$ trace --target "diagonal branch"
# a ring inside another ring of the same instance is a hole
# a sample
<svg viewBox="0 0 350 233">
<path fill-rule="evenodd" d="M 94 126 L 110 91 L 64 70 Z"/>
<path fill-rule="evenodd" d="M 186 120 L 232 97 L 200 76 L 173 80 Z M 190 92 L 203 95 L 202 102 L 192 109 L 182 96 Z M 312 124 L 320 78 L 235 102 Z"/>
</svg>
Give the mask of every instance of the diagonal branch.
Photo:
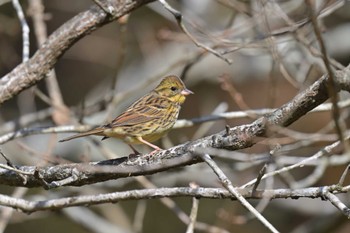
<svg viewBox="0 0 350 233">
<path fill-rule="evenodd" d="M 68 107 L 64 103 L 62 95 L 57 79 L 56 73 L 53 68 L 47 75 L 46 84 L 50 98 L 49 102 L 52 102 L 53 111 L 52 116 L 53 121 L 58 125 L 66 124 L 70 122 L 69 115 L 69 111 Z M 42 0 L 29 0 L 29 7 L 31 14 L 32 19 L 33 17 L 33 25 L 38 47 L 39 47 L 46 41 L 47 37 L 47 27 L 45 23 L 44 16 L 44 6 Z M 38 95 L 38 90 L 36 90 L 36 91 Z"/>
<path fill-rule="evenodd" d="M 25 172 L 31 175 L 26 175 L 26 183 L 23 182 L 22 174 L 4 169 L 0 169 L 0 184 L 17 186 L 34 187 L 43 186 L 47 188 L 53 188 L 62 185 L 82 186 L 83 185 L 132 176 L 145 175 L 152 174 L 174 168 L 202 162 L 198 157 L 191 155 L 199 148 L 223 148 L 231 150 L 237 150 L 253 146 L 261 137 L 266 137 L 270 134 L 269 130 L 275 126 L 288 126 L 328 99 L 327 84 L 329 80 L 327 75 L 324 75 L 311 86 L 299 94 L 289 102 L 274 111 L 258 119 L 250 124 L 237 126 L 210 136 L 206 137 L 161 151 L 151 157 L 146 155 L 132 160 L 126 157 L 98 162 L 81 164 L 81 163 L 64 164 L 46 167 L 26 166 L 17 166 L 17 169 Z M 350 65 L 346 68 L 335 72 L 336 90 L 350 90 Z"/>
<path fill-rule="evenodd" d="M 332 110 L 332 114 L 336 131 L 338 133 L 340 141 L 346 146 L 346 150 L 348 148 L 347 144 L 344 141 L 343 128 L 345 128 L 341 121 L 340 120 L 340 111 L 338 105 L 338 103 L 339 99 L 338 94 L 335 89 L 335 84 L 333 70 L 332 70 L 326 47 L 321 34 L 321 31 L 318 25 L 317 16 L 316 17 L 312 4 L 313 3 L 309 0 L 306 1 L 308 8 L 310 14 L 312 25 L 322 53 L 322 58 L 327 71 L 329 76 L 328 89 L 328 93 L 329 91 L 331 101 L 333 106 Z"/>
<path fill-rule="evenodd" d="M 53 67 L 57 61 L 64 53 L 68 49 L 83 36 L 92 32 L 98 28 L 118 18 L 143 5 L 153 1 L 154 0 L 133 0 L 117 1 L 113 1 L 115 10 L 115 13 L 112 17 L 102 10 L 99 6 L 95 5 L 91 6 L 88 10 L 79 14 L 64 24 L 53 33 L 33 56 L 26 62 L 20 64 L 14 69 L 0 79 L 0 104 L 1 104 L 10 99 L 22 91 L 32 86 L 44 78 L 46 75 Z"/>
<path fill-rule="evenodd" d="M 217 176 L 222 184 L 239 202 L 248 210 L 268 229 L 272 232 L 277 233 L 275 232 L 279 232 L 264 216 L 260 213 L 239 193 L 238 189 L 234 187 L 232 183 L 227 177 L 224 173 L 217 165 L 211 157 L 207 154 L 200 154 L 197 156 L 200 156 L 211 168 Z M 253 189 L 253 194 L 255 191 L 255 189 Z"/>
<path fill-rule="evenodd" d="M 171 13 L 175 18 L 178 25 L 185 34 L 192 40 L 194 44 L 201 48 L 202 48 L 206 51 L 210 52 L 211 53 L 217 57 L 221 59 L 222 59 L 229 64 L 232 64 L 232 61 L 230 59 L 226 58 L 218 52 L 216 51 L 212 48 L 198 41 L 188 30 L 185 26 L 183 21 L 183 17 L 181 13 L 172 7 L 164 0 L 159 0 L 159 1 L 163 6 L 163 7 Z"/>
</svg>

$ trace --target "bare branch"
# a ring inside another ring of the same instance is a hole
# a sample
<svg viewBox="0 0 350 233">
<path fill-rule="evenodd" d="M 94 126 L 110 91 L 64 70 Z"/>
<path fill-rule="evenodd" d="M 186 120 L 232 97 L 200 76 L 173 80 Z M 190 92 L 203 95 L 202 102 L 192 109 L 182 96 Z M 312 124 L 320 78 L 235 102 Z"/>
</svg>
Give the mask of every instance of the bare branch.
<svg viewBox="0 0 350 233">
<path fill-rule="evenodd" d="M 173 8 L 164 0 L 159 0 L 159 1 L 163 6 L 166 10 L 167 10 L 175 17 L 176 21 L 181 29 L 194 43 L 196 45 L 201 48 L 202 48 L 206 51 L 210 52 L 211 53 L 217 57 L 224 60 L 225 61 L 229 64 L 233 63 L 232 62 L 230 59 L 226 58 L 218 52 L 202 43 L 201 43 L 188 31 L 183 22 L 183 17 L 181 13 Z"/>
<path fill-rule="evenodd" d="M 15 211 L 15 209 L 13 208 L 3 208 L 0 214 L 0 232 L 4 232 L 4 231 L 6 227 L 10 221 L 12 216 Z M 26 193 L 28 190 L 28 189 L 21 187 L 17 187 L 12 194 L 12 198 L 16 198 L 19 199 L 23 197 Z"/>
<path fill-rule="evenodd" d="M 339 136 L 340 141 L 344 144 L 345 148 L 349 151 L 349 147 L 348 145 L 344 140 L 343 129 L 345 129 L 345 126 L 343 122 L 341 122 L 340 117 L 340 111 L 338 105 L 339 96 L 338 98 L 338 92 L 335 87 L 336 83 L 333 70 L 332 70 L 330 62 L 328 58 L 326 47 L 323 40 L 319 26 L 318 27 L 317 17 L 314 12 L 314 10 L 312 6 L 312 1 L 308 0 L 305 2 L 308 4 L 308 8 L 310 13 L 311 20 L 315 34 L 321 49 L 322 54 L 322 58 L 327 71 L 329 77 L 329 81 L 327 85 L 328 91 L 332 104 L 333 104 L 332 113 L 336 130 Z"/>
<path fill-rule="evenodd" d="M 197 188 L 183 187 L 177 187 L 175 188 L 162 188 L 152 189 L 134 190 L 94 195 L 86 195 L 76 196 L 40 201 L 29 201 L 0 194 L 0 205 L 19 209 L 27 213 L 46 210 L 55 210 L 75 206 L 93 205 L 105 203 L 113 203 L 128 200 L 138 200 L 147 198 L 180 197 L 191 197 L 215 199 L 235 199 L 230 192 L 225 189 L 219 188 L 207 188 L 201 187 Z M 240 195 L 247 199 L 260 199 L 267 195 L 272 199 L 282 198 L 283 199 L 288 198 L 295 199 L 303 197 L 306 198 L 323 198 L 323 191 L 318 187 L 311 187 L 309 188 L 292 190 L 292 189 L 259 190 L 253 193 L 246 189 L 237 189 Z M 328 189 L 334 194 L 348 192 L 348 187 L 337 190 Z"/>
<path fill-rule="evenodd" d="M 87 164 L 66 164 L 48 167 L 38 168 L 34 166 L 22 166 L 17 169 L 31 173 L 37 170 L 43 179 L 39 179 L 33 175 L 27 177 L 27 182 L 24 184 L 22 179 L 16 174 L 7 170 L 0 170 L 0 180 L 1 184 L 14 185 L 33 187 L 42 186 L 43 180 L 49 183 L 67 179 L 71 180 L 71 183 L 63 183 L 66 185 L 78 186 L 114 179 L 125 177 L 151 174 L 173 168 L 201 162 L 201 160 L 191 154 L 198 148 L 222 148 L 231 150 L 235 150 L 250 147 L 260 140 L 259 138 L 268 136 L 270 127 L 277 126 L 287 126 L 294 122 L 321 103 L 328 99 L 327 84 L 329 76 L 325 75 L 307 89 L 300 93 L 292 100 L 273 112 L 265 116 L 258 119 L 252 123 L 231 128 L 229 132 L 225 131 L 165 150 L 155 154 L 150 158 L 147 156 L 138 157 L 135 161 L 131 161 L 126 157 Z M 338 90 L 350 90 L 350 75 L 349 68 L 335 72 Z M 69 178 L 74 174 L 75 179 Z"/>
<path fill-rule="evenodd" d="M 46 81 L 46 85 L 49 93 L 53 108 L 52 119 L 57 125 L 68 124 L 70 120 L 69 116 L 70 116 L 68 107 L 64 103 L 61 91 L 58 84 L 56 74 L 54 69 L 51 69 L 47 75 Z M 44 6 L 41 0 L 30 0 L 29 3 L 30 10 L 33 20 L 34 31 L 37 39 L 37 44 L 39 48 L 46 40 L 47 38 L 47 30 L 46 25 L 44 19 Z M 35 93 L 38 94 L 38 91 Z"/>
<path fill-rule="evenodd" d="M 153 0 L 129 0 L 125 1 L 113 1 L 114 6 L 118 11 L 111 17 L 104 12 L 99 6 L 94 5 L 88 10 L 79 14 L 64 24 L 51 35 L 37 52 L 28 61 L 21 64 L 0 79 L 0 104 L 10 99 L 17 94 L 35 84 L 44 78 L 47 73 L 52 69 L 54 65 L 62 54 L 81 38 L 85 35 L 90 33 L 100 27 L 122 16 L 139 7 L 152 1 Z"/>
<path fill-rule="evenodd" d="M 24 62 L 28 61 L 29 57 L 30 50 L 30 46 L 29 35 L 30 29 L 25 18 L 22 8 L 18 0 L 12 0 L 13 6 L 15 7 L 17 14 L 18 17 L 20 21 L 22 29 L 22 36 L 23 42 L 22 51 L 22 62 Z"/>
<path fill-rule="evenodd" d="M 321 157 L 332 153 L 332 152 L 340 143 L 340 141 L 336 141 L 338 142 L 332 143 L 332 144 L 327 146 L 312 156 L 309 157 L 299 162 L 272 172 L 264 174 L 262 178 L 260 179 L 265 179 L 274 175 L 289 171 L 295 168 L 304 166 L 304 164 L 306 164 L 310 161 L 318 159 Z M 255 184 L 257 181 L 257 179 L 255 179 L 251 181 L 242 186 L 241 187 L 241 188 L 245 188 Z"/>
<path fill-rule="evenodd" d="M 199 199 L 198 199 L 195 197 L 193 197 L 192 200 L 192 206 L 191 210 L 190 219 L 191 220 L 187 228 L 186 233 L 193 233 L 194 231 L 194 227 L 196 222 L 197 216 L 198 211 Z"/>
<path fill-rule="evenodd" d="M 215 173 L 223 185 L 233 196 L 237 198 L 238 201 L 264 225 L 268 229 L 272 232 L 279 232 L 271 223 L 267 221 L 267 219 L 252 206 L 237 190 L 237 188 L 233 187 L 232 183 L 231 182 L 226 176 L 223 172 L 210 157 L 208 154 L 199 154 L 198 156 L 204 160 L 212 169 Z M 257 190 L 253 190 L 253 194 L 255 191 Z"/>
<path fill-rule="evenodd" d="M 337 208 L 348 218 L 350 218 L 350 209 L 343 203 L 342 203 L 338 197 L 329 191 L 330 188 L 328 187 L 324 187 L 322 190 L 324 197 L 326 198 Z"/>
<path fill-rule="evenodd" d="M 347 165 L 343 173 L 342 174 L 342 175 L 339 180 L 338 184 L 339 186 L 343 186 L 346 176 L 349 172 L 350 168 L 350 164 L 348 164 L 348 167 Z"/>
</svg>

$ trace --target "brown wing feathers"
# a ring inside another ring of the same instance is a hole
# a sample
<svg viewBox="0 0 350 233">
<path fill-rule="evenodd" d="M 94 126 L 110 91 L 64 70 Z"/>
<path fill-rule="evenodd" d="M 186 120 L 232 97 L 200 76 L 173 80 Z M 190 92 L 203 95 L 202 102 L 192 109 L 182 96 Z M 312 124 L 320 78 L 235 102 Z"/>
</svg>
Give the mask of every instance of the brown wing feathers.
<svg viewBox="0 0 350 233">
<path fill-rule="evenodd" d="M 110 123 L 85 132 L 80 133 L 64 139 L 60 140 L 60 142 L 68 141 L 72 139 L 93 135 L 105 136 L 102 138 L 115 137 L 122 139 L 126 137 L 128 142 L 133 143 L 133 141 L 140 141 L 145 144 L 150 145 L 149 143 L 145 143 L 142 137 L 150 138 L 148 140 L 155 140 L 159 139 L 158 135 L 162 135 L 168 131 L 174 124 L 177 118 L 180 109 L 180 105 L 184 102 L 185 96 L 192 93 L 184 85 L 180 79 L 175 76 L 168 76 L 161 81 L 161 82 L 154 90 L 142 97 L 131 105 L 127 110 L 117 117 Z M 159 148 L 155 146 L 150 146 L 154 148 Z"/>
</svg>

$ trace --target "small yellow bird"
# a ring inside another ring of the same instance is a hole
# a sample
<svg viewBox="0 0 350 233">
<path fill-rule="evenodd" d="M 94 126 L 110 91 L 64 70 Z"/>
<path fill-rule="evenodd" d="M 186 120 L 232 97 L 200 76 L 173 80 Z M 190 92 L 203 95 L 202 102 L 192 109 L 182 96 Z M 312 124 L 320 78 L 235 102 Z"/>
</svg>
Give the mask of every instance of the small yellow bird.
<svg viewBox="0 0 350 233">
<path fill-rule="evenodd" d="M 159 139 L 171 129 L 177 120 L 180 109 L 185 100 L 187 95 L 194 93 L 187 89 L 182 81 L 176 76 L 172 75 L 164 78 L 156 88 L 149 93 L 139 99 L 135 102 L 122 113 L 109 123 L 91 130 L 60 140 L 60 142 L 91 135 L 96 135 L 103 136 L 102 140 L 111 137 L 119 138 L 126 142 L 136 154 L 140 154 L 133 147 L 131 144 L 145 144 L 155 149 L 151 154 L 162 149 L 152 143 L 150 143 Z"/>
</svg>

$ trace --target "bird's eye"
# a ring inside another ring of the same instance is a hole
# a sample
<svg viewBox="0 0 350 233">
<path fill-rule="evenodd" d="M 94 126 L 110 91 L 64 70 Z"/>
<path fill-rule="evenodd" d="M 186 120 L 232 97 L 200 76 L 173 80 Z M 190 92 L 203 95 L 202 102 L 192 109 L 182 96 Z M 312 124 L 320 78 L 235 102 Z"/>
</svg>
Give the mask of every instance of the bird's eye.
<svg viewBox="0 0 350 233">
<path fill-rule="evenodd" d="M 169 89 L 171 89 L 171 91 L 177 91 L 177 87 L 173 86 Z"/>
</svg>

